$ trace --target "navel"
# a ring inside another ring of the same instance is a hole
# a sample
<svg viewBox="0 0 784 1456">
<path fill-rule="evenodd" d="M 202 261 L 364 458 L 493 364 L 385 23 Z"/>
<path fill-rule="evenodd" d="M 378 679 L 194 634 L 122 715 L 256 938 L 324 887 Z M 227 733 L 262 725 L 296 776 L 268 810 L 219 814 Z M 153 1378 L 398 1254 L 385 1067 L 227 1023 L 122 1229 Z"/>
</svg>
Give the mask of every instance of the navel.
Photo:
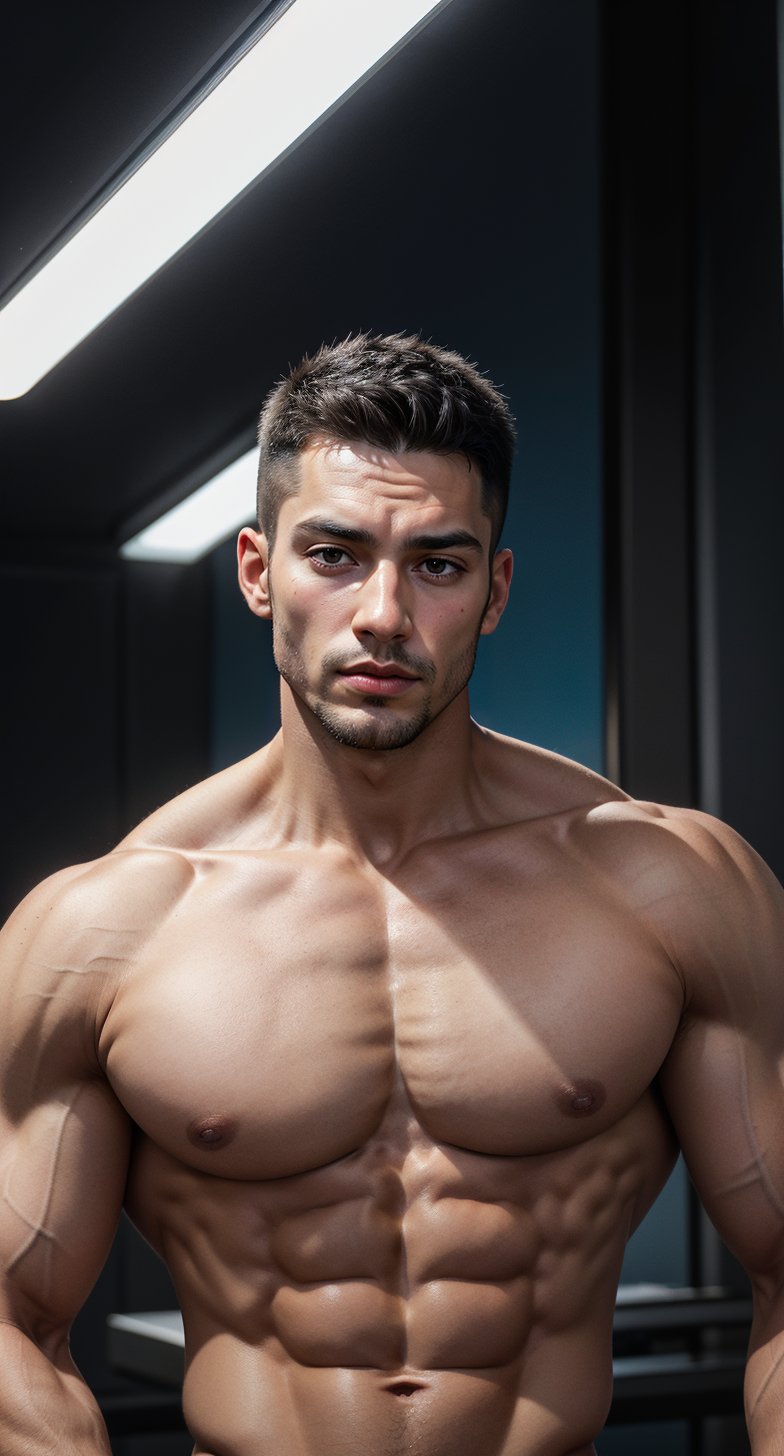
<svg viewBox="0 0 784 1456">
<path fill-rule="evenodd" d="M 192 1120 L 188 1127 L 187 1134 L 192 1144 L 203 1150 L 210 1150 L 222 1148 L 232 1140 L 236 1131 L 236 1125 L 233 1119 L 222 1115 L 210 1115 Z"/>
<path fill-rule="evenodd" d="M 407 1380 L 397 1379 L 385 1385 L 386 1391 L 395 1396 L 400 1397 L 409 1398 L 425 1388 L 424 1383 Z"/>
<path fill-rule="evenodd" d="M 588 1116 L 599 1111 L 606 1100 L 606 1090 L 601 1082 L 589 1079 L 579 1079 L 574 1081 L 563 1083 L 557 1093 L 557 1100 L 560 1110 L 565 1114 L 572 1117 Z"/>
</svg>

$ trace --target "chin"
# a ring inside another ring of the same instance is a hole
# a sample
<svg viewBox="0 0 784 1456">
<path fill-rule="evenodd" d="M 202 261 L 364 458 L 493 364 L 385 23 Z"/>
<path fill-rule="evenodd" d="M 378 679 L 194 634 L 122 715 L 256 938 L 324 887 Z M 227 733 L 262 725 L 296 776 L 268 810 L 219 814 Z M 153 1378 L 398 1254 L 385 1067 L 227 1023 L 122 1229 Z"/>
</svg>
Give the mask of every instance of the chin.
<svg viewBox="0 0 784 1456">
<path fill-rule="evenodd" d="M 412 718 L 389 717 L 388 722 L 377 718 L 360 720 L 322 703 L 311 706 L 311 710 L 318 721 L 334 740 L 343 746 L 362 750 L 389 751 L 405 747 L 419 737 L 431 720 L 430 712 L 426 711 Z M 385 700 L 368 699 L 368 707 L 386 709 Z"/>
</svg>

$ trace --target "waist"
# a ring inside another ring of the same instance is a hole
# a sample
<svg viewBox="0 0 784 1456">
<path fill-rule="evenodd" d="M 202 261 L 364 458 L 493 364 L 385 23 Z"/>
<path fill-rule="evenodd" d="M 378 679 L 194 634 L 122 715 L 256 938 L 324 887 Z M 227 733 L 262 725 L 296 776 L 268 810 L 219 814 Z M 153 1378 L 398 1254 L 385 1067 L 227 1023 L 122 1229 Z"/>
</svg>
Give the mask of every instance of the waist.
<svg viewBox="0 0 784 1456">
<path fill-rule="evenodd" d="M 184 1395 L 185 1417 L 197 1443 L 195 1456 L 352 1456 L 367 1456 L 368 1451 L 384 1452 L 384 1456 L 463 1456 L 467 1450 L 474 1456 L 589 1456 L 593 1439 L 603 1425 L 610 1403 L 612 1370 L 609 1348 L 592 1338 L 575 1341 L 573 1331 L 567 1340 L 550 1341 L 500 1367 L 426 1370 L 409 1363 L 392 1371 L 368 1367 L 308 1367 L 291 1358 L 274 1339 L 253 1350 L 225 1335 L 215 1337 L 189 1353 Z"/>
</svg>

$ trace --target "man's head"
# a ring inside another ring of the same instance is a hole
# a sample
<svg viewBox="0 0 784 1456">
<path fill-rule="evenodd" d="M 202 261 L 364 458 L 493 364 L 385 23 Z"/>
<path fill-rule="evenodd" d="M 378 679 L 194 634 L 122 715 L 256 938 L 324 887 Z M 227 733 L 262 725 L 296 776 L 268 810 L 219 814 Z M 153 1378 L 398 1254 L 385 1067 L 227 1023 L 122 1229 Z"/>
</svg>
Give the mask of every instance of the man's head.
<svg viewBox="0 0 784 1456">
<path fill-rule="evenodd" d="M 495 550 L 505 507 L 513 440 L 512 420 L 500 395 L 464 360 L 418 341 L 396 338 L 350 340 L 305 362 L 274 392 L 261 415 L 260 532 L 244 527 L 238 543 L 240 584 L 252 612 L 272 621 L 275 659 L 292 703 L 342 745 L 377 750 L 405 747 L 449 707 L 467 720 L 467 688 L 479 636 L 493 631 L 505 607 L 511 573 L 511 552 Z"/>
<path fill-rule="evenodd" d="M 259 420 L 259 461 L 257 503 L 259 526 L 272 550 L 281 502 L 299 488 L 299 458 L 309 442 L 320 439 L 366 444 L 395 452 L 408 451 L 463 455 L 476 475 L 484 513 L 491 521 L 491 552 L 496 548 L 505 516 L 515 438 L 514 422 L 503 396 L 463 357 L 412 336 L 357 336 L 331 346 L 323 346 L 289 372 L 268 395 Z"/>
</svg>

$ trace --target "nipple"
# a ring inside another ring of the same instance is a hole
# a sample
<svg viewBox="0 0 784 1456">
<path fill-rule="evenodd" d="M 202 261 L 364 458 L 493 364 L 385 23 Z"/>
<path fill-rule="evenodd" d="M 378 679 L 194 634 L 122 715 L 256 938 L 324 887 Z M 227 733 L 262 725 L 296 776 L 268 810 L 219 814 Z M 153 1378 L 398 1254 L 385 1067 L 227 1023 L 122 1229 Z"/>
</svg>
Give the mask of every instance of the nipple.
<svg viewBox="0 0 784 1456">
<path fill-rule="evenodd" d="M 233 1137 L 236 1130 L 234 1122 L 227 1117 L 216 1115 L 212 1115 L 191 1121 L 188 1128 L 188 1138 L 196 1146 L 204 1150 L 209 1150 L 225 1146 Z"/>
<path fill-rule="evenodd" d="M 567 1115 L 574 1117 L 586 1116 L 599 1111 L 606 1099 L 606 1090 L 600 1082 L 587 1079 L 581 1079 L 573 1082 L 563 1084 L 558 1092 L 557 1099 L 561 1110 Z"/>
</svg>

